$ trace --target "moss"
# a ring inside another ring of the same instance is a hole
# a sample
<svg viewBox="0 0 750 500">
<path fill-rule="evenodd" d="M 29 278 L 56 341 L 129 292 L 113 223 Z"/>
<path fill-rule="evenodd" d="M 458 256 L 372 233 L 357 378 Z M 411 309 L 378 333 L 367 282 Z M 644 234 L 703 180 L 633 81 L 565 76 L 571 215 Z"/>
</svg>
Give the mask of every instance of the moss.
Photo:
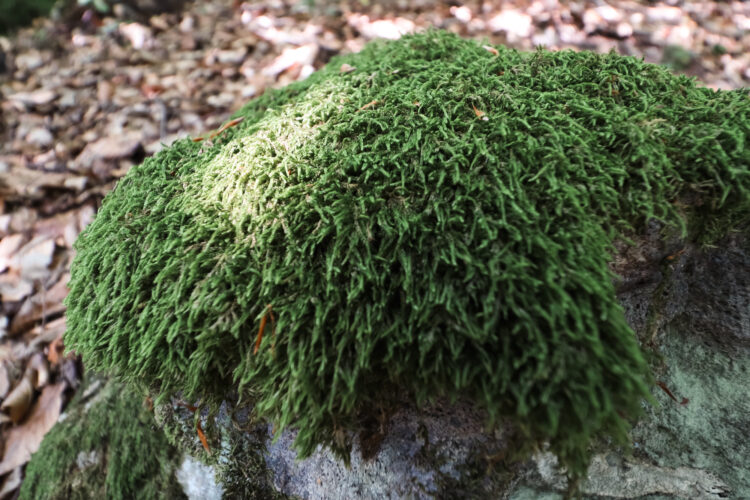
<svg viewBox="0 0 750 500">
<path fill-rule="evenodd" d="M 182 405 L 173 402 L 156 405 L 155 410 L 156 421 L 172 444 L 187 454 L 198 458 L 205 463 L 214 466 L 217 476 L 217 482 L 221 483 L 224 492 L 222 497 L 227 500 L 236 499 L 282 500 L 288 498 L 273 487 L 271 472 L 267 467 L 264 457 L 267 426 L 253 421 L 238 422 L 233 415 L 223 414 L 216 418 L 212 418 L 204 411 L 196 413 Z M 200 442 L 194 422 L 196 418 L 200 418 L 211 453 L 207 453 Z M 248 416 L 246 411 L 240 409 L 237 413 Z"/>
<path fill-rule="evenodd" d="M 121 383 L 110 380 L 96 392 L 95 388 L 103 381 L 87 375 L 87 381 L 66 410 L 65 417 L 48 434 L 26 468 L 26 476 L 21 488 L 20 499 L 89 499 L 93 498 L 122 499 L 163 499 L 185 498 L 173 472 L 180 455 L 167 442 L 162 432 L 154 426 L 152 414 L 143 406 L 144 398 Z"/>
<path fill-rule="evenodd" d="M 745 91 L 717 92 L 696 86 L 695 81 L 633 58 L 573 51 L 524 53 L 497 46 L 498 54 L 444 32 L 433 31 L 394 42 L 369 44 L 360 54 L 338 58 L 308 79 L 252 101 L 237 114 L 245 120 L 204 142 L 181 141 L 134 168 L 105 200 L 95 220 L 79 238 L 70 286 L 66 344 L 83 353 L 86 363 L 154 386 L 165 396 L 176 393 L 213 404 L 237 391 L 280 430 L 294 424 L 299 430 L 295 444 L 303 458 L 323 443 L 347 457 L 352 433 L 371 408 L 386 404 L 400 390 L 421 404 L 438 396 L 467 396 L 487 410 L 491 423 L 506 416 L 518 426 L 529 449 L 545 440 L 574 477 L 583 473 L 589 460 L 589 442 L 598 435 L 624 444 L 630 419 L 640 414 L 642 398 L 649 398 L 649 370 L 615 297 L 612 273 L 608 269 L 614 239 L 631 235 L 652 218 L 685 231 L 688 217 L 703 213 L 728 223 L 724 229 L 744 228 L 750 218 L 750 102 Z M 344 62 L 356 69 L 339 71 Z"/>
<path fill-rule="evenodd" d="M 55 0 L 0 0 L 0 34 L 5 33 L 13 29 L 29 24 L 34 18 L 47 15 L 55 4 Z"/>
</svg>

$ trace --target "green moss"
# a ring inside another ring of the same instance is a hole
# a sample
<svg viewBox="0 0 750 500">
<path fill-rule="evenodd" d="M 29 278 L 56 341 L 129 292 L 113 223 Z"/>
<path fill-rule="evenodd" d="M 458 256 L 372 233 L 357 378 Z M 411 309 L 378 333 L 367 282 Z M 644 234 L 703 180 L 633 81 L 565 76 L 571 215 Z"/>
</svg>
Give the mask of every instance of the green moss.
<svg viewBox="0 0 750 500">
<path fill-rule="evenodd" d="M 15 28 L 29 24 L 36 17 L 47 16 L 55 3 L 55 0 L 0 0 L 0 34 L 5 33 Z"/>
<path fill-rule="evenodd" d="M 162 432 L 154 426 L 153 417 L 143 405 L 143 398 L 119 382 L 109 381 L 91 396 L 87 389 L 103 382 L 99 379 L 88 377 L 88 381 L 69 405 L 65 418 L 52 429 L 28 464 L 20 495 L 21 499 L 35 499 L 86 500 L 94 498 L 121 499 L 185 498 L 174 474 L 175 465 L 179 457 L 175 449 L 168 444 Z"/>
<path fill-rule="evenodd" d="M 518 425 L 529 447 L 546 440 L 574 477 L 586 471 L 590 439 L 599 435 L 625 443 L 629 417 L 638 416 L 651 376 L 616 298 L 609 264 L 613 239 L 631 234 L 652 218 L 686 229 L 685 215 L 709 214 L 727 223 L 726 229 L 745 227 L 750 217 L 750 102 L 745 91 L 717 92 L 696 86 L 695 81 L 633 58 L 573 51 L 524 53 L 499 47 L 497 56 L 474 42 L 434 31 L 393 42 L 370 44 L 359 54 L 337 59 L 305 81 L 255 99 L 238 113 L 245 121 L 205 143 L 182 141 L 133 169 L 104 202 L 95 220 L 79 238 L 70 287 L 66 341 L 92 366 L 149 383 L 165 395 L 176 393 L 214 403 L 236 390 L 254 401 L 257 415 L 274 420 L 278 430 L 293 425 L 299 429 L 296 444 L 303 457 L 323 443 L 347 456 L 350 436 L 362 416 L 400 391 L 422 403 L 440 395 L 466 396 L 487 409 L 491 423 L 506 416 Z M 268 319 L 258 354 L 253 350 L 263 317 Z M 341 73 L 344 61 L 356 70 Z"/>
<path fill-rule="evenodd" d="M 155 406 L 154 412 L 157 424 L 162 428 L 170 443 L 187 454 L 198 458 L 205 463 L 215 467 L 217 481 L 223 486 L 223 499 L 262 500 L 282 500 L 290 498 L 275 490 L 271 471 L 267 468 L 264 456 L 267 425 L 255 422 L 238 423 L 232 415 L 226 415 L 222 418 L 208 418 L 205 411 L 195 412 L 179 404 L 166 402 Z M 200 418 L 211 453 L 207 453 L 201 443 L 196 430 L 195 419 Z"/>
</svg>

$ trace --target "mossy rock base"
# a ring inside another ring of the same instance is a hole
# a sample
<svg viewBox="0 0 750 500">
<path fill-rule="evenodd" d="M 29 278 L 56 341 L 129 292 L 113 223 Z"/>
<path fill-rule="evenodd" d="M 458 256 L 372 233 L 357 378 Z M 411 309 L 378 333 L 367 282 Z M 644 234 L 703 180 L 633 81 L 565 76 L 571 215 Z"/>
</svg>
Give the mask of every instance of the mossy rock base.
<svg viewBox="0 0 750 500">
<path fill-rule="evenodd" d="M 602 441 L 593 444 L 594 458 L 586 480 L 580 484 L 583 499 L 698 499 L 745 498 L 750 496 L 750 477 L 745 466 L 750 449 L 745 437 L 750 429 L 750 413 L 745 395 L 750 379 L 750 238 L 737 236 L 724 240 L 718 249 L 703 250 L 674 238 L 664 238 L 656 225 L 615 261 L 622 279 L 618 297 L 648 354 L 657 379 L 679 400 L 675 401 L 657 385 L 651 390 L 657 402 L 629 433 L 633 446 L 629 451 Z M 356 436 L 349 468 L 329 450 L 321 449 L 300 461 L 293 447 L 294 431 L 286 431 L 274 442 L 271 425 L 258 424 L 250 434 L 236 431 L 248 421 L 229 417 L 225 407 L 209 435 L 213 443 L 224 443 L 221 459 L 209 458 L 219 476 L 243 485 L 244 491 L 268 492 L 268 485 L 288 497 L 309 499 L 334 498 L 493 498 L 562 500 L 567 488 L 566 477 L 552 453 L 538 453 L 529 461 L 513 462 L 514 433 L 511 425 L 488 431 L 483 424 L 487 416 L 468 403 L 443 401 L 417 410 L 407 403 L 391 410 L 382 428 L 377 415 L 374 424 Z M 192 429 L 192 415 L 177 410 L 166 427 L 189 429 L 177 442 L 206 458 Z M 252 450 L 253 469 L 239 466 L 248 456 L 228 452 L 232 446 Z M 664 259 L 685 247 L 678 259 Z"/>
<path fill-rule="evenodd" d="M 115 499 L 176 499 L 185 498 L 176 476 L 182 456 L 168 443 L 164 434 L 156 425 L 151 414 L 144 405 L 144 397 L 118 382 L 89 374 L 58 422 L 47 435 L 27 466 L 20 497 L 26 499 L 65 500 Z"/>
</svg>

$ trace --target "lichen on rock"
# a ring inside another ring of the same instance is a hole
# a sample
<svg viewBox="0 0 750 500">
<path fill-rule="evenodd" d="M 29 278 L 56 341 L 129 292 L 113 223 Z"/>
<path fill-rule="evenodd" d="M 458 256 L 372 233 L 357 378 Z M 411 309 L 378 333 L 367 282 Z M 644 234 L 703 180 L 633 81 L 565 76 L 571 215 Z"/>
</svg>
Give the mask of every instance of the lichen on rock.
<svg viewBox="0 0 750 500">
<path fill-rule="evenodd" d="M 235 394 L 252 402 L 256 415 L 275 422 L 277 432 L 293 425 L 301 458 L 323 444 L 348 458 L 352 435 L 367 417 L 405 396 L 419 404 L 441 398 L 465 397 L 487 412 L 488 424 L 507 417 L 524 437 L 524 453 L 545 441 L 574 478 L 583 475 L 590 460 L 589 443 L 598 436 L 626 444 L 629 424 L 649 397 L 650 371 L 615 295 L 614 275 L 609 267 L 615 240 L 629 237 L 651 219 L 687 233 L 692 221 L 716 221 L 714 228 L 687 235 L 704 243 L 747 224 L 750 217 L 750 102 L 745 91 L 714 91 L 635 58 L 568 51 L 524 53 L 497 46 L 497 53 L 447 33 L 433 31 L 386 43 L 371 43 L 359 54 L 338 58 L 310 78 L 252 101 L 237 114 L 244 121 L 202 141 L 180 141 L 132 170 L 106 199 L 96 218 L 79 239 L 70 285 L 66 344 L 82 353 L 87 364 L 150 385 L 166 397 L 175 393 L 213 405 Z M 355 70 L 339 71 L 344 62 Z"/>
</svg>

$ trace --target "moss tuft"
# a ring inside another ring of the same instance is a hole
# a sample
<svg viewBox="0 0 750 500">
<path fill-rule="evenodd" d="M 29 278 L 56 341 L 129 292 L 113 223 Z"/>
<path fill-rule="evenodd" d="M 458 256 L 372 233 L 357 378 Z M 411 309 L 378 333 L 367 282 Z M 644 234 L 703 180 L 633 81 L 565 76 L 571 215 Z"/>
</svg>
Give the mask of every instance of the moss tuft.
<svg viewBox="0 0 750 500">
<path fill-rule="evenodd" d="M 143 405 L 143 398 L 121 383 L 111 380 L 90 396 L 101 380 L 87 375 L 87 382 L 66 410 L 66 418 L 58 423 L 45 438 L 26 468 L 26 476 L 21 489 L 20 498 L 27 499 L 69 500 L 98 498 L 117 499 L 175 499 L 185 497 L 173 473 L 180 454 L 168 443 L 163 433 L 154 425 L 152 416 Z"/>
<path fill-rule="evenodd" d="M 134 168 L 105 200 L 95 220 L 78 240 L 69 298 L 66 344 L 81 352 L 88 364 L 157 386 L 162 392 L 215 402 L 237 390 L 254 401 L 256 414 L 299 429 L 296 444 L 304 457 L 322 443 L 348 456 L 350 434 L 362 415 L 403 391 L 420 403 L 442 395 L 466 395 L 487 409 L 491 422 L 506 416 L 518 425 L 530 446 L 546 440 L 574 477 L 586 471 L 591 438 L 604 435 L 625 443 L 629 418 L 639 414 L 642 399 L 648 397 L 649 371 L 617 300 L 609 267 L 613 239 L 637 232 L 646 220 L 656 219 L 686 230 L 690 216 L 710 214 L 726 230 L 746 226 L 750 216 L 750 102 L 745 91 L 717 92 L 696 86 L 695 81 L 633 58 L 573 51 L 524 53 L 497 46 L 498 55 L 445 32 L 433 31 L 392 42 L 369 44 L 360 54 L 339 58 L 303 82 L 263 95 L 238 113 L 245 121 L 202 143 L 184 140 Z M 254 350 L 261 323 L 266 325 L 257 355 Z M 340 72 L 343 62 L 356 69 Z"/>
</svg>

